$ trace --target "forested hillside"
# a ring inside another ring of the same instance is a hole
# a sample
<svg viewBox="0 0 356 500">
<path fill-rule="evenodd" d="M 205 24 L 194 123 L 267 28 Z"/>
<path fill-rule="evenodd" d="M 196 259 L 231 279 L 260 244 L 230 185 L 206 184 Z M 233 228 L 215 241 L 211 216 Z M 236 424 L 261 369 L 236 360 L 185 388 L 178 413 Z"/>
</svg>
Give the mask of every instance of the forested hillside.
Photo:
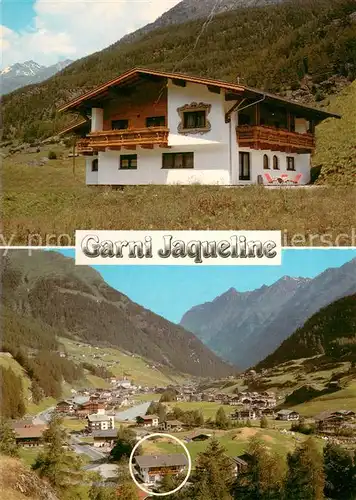
<svg viewBox="0 0 356 500">
<path fill-rule="evenodd" d="M 207 76 L 234 81 L 239 77 L 242 83 L 289 95 L 291 91 L 298 89 L 308 74 L 308 89 L 317 102 L 333 89 L 328 85 L 319 85 L 335 75 L 351 81 L 356 76 L 356 6 L 353 0 L 296 0 L 280 4 L 240 9 L 218 15 L 202 31 L 203 19 L 184 23 L 174 30 L 168 27 L 155 30 L 130 43 L 119 42 L 104 50 L 76 62 L 60 74 L 40 84 L 26 87 L 3 97 L 4 138 L 19 137 L 27 141 L 48 136 L 59 130 L 71 118 L 56 114 L 56 108 L 68 100 L 134 66 L 142 66 Z"/>
<path fill-rule="evenodd" d="M 322 309 L 311 317 L 303 326 L 295 331 L 289 338 L 285 340 L 277 350 L 258 365 L 258 368 L 266 368 L 292 360 L 309 357 L 317 355 L 324 355 L 328 358 L 340 361 L 356 361 L 356 294 L 342 298 Z"/>
<path fill-rule="evenodd" d="M 19 345 L 34 349 L 41 347 L 41 351 L 37 356 L 41 366 L 46 365 L 46 357 L 43 351 L 49 352 L 55 348 L 58 337 L 76 337 L 92 345 L 114 347 L 133 353 L 182 373 L 189 373 L 196 376 L 222 376 L 233 372 L 234 368 L 221 360 L 193 335 L 182 328 L 132 302 L 129 298 L 106 284 L 99 273 L 89 267 L 75 265 L 74 260 L 56 252 L 34 251 L 30 257 L 26 251 L 13 250 L 2 259 L 3 275 L 3 310 L 5 331 L 3 337 L 3 345 L 13 354 Z M 52 365 L 59 376 L 69 381 L 81 376 L 62 357 L 55 361 L 48 354 L 48 364 L 45 368 L 50 374 Z M 22 366 L 27 366 L 27 362 L 20 362 Z"/>
</svg>

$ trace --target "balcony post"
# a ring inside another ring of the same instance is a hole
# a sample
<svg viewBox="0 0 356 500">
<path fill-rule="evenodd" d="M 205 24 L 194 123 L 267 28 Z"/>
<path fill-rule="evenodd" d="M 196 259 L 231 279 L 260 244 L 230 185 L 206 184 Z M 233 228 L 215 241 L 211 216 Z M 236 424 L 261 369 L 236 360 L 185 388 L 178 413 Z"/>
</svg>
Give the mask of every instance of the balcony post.
<svg viewBox="0 0 356 500">
<path fill-rule="evenodd" d="M 256 108 L 255 111 L 255 116 L 256 126 L 259 126 L 260 124 L 260 105 L 258 102 L 255 107 Z"/>
</svg>

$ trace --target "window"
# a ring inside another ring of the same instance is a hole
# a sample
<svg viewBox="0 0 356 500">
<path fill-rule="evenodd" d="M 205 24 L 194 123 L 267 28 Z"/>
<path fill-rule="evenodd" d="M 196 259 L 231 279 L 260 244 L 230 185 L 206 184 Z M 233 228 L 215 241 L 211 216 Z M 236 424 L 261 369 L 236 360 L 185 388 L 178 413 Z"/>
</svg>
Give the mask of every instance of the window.
<svg viewBox="0 0 356 500">
<path fill-rule="evenodd" d="M 162 158 L 162 169 L 188 168 L 194 168 L 194 153 L 163 153 Z"/>
<path fill-rule="evenodd" d="M 250 180 L 250 153 L 244 152 L 239 152 L 239 180 Z"/>
<path fill-rule="evenodd" d="M 165 127 L 166 123 L 166 119 L 165 116 L 156 116 L 152 117 L 147 117 L 146 120 L 146 127 Z"/>
<path fill-rule="evenodd" d="M 268 155 L 265 154 L 263 157 L 263 169 L 269 169 L 269 159 Z"/>
<path fill-rule="evenodd" d="M 295 171 L 295 158 L 293 157 L 287 157 L 287 171 Z"/>
<path fill-rule="evenodd" d="M 121 155 L 120 158 L 120 169 L 137 169 L 137 155 Z"/>
<path fill-rule="evenodd" d="M 275 154 L 273 157 L 273 169 L 275 170 L 279 170 L 279 161 L 277 156 Z"/>
<path fill-rule="evenodd" d="M 94 159 L 93 161 L 92 159 L 91 170 L 93 172 L 98 172 L 98 159 Z"/>
<path fill-rule="evenodd" d="M 192 111 L 184 112 L 184 129 L 194 129 L 205 128 L 206 126 L 206 113 L 203 109 L 203 111 Z"/>
<path fill-rule="evenodd" d="M 112 130 L 121 130 L 128 129 L 129 121 L 126 119 L 122 119 L 120 120 L 114 120 L 111 122 L 111 126 Z"/>
</svg>

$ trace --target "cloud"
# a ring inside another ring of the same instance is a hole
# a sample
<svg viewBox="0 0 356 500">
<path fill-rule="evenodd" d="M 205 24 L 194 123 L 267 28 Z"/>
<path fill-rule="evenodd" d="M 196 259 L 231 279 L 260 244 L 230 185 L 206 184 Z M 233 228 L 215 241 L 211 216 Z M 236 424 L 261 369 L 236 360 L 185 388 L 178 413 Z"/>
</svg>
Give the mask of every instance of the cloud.
<svg viewBox="0 0 356 500">
<path fill-rule="evenodd" d="M 48 65 L 56 63 L 60 59 L 68 58 L 76 59 L 103 49 L 121 38 L 125 35 L 152 21 L 181 1 L 179 0 L 37 0 L 34 5 L 36 16 L 32 27 L 19 32 L 14 31 L 5 26 L 0 27 L 0 35 L 2 58 L 1 67 L 31 59 L 41 64 Z"/>
</svg>

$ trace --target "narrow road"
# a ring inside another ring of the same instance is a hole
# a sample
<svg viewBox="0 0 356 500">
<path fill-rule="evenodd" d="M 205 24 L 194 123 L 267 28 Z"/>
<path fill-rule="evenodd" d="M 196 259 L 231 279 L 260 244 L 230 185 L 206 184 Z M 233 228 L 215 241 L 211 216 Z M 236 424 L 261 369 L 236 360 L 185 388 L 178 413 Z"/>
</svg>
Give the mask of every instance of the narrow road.
<svg viewBox="0 0 356 500">
<path fill-rule="evenodd" d="M 96 461 L 101 460 L 107 458 L 107 457 L 108 456 L 101 452 L 96 448 L 88 444 L 82 444 L 81 439 L 73 435 L 71 435 L 71 441 L 70 443 L 72 448 L 76 453 L 80 454 L 84 454 L 88 456 L 92 461 Z"/>
</svg>

